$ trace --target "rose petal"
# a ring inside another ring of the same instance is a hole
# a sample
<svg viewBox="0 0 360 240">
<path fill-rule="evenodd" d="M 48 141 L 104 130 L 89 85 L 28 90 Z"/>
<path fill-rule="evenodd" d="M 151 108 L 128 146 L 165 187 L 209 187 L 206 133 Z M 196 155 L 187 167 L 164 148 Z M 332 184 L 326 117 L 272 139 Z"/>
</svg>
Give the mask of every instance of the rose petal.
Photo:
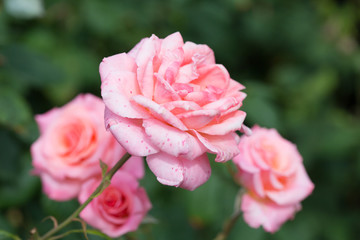
<svg viewBox="0 0 360 240">
<path fill-rule="evenodd" d="M 173 156 L 177 156 L 181 155 L 187 159 L 191 160 L 203 154 L 207 149 L 194 137 L 188 133 L 181 131 L 162 122 L 155 119 L 147 119 L 149 120 L 144 120 L 143 125 L 145 131 L 152 143 L 156 146 L 161 150 Z"/>
<path fill-rule="evenodd" d="M 135 102 L 141 106 L 148 109 L 152 112 L 152 115 L 161 119 L 173 126 L 179 129 L 184 131 L 188 129 L 187 128 L 178 118 L 165 108 L 155 102 L 140 95 L 137 95 L 132 98 L 134 102 Z"/>
<path fill-rule="evenodd" d="M 258 201 L 253 198 L 248 194 L 244 194 L 242 198 L 241 205 L 241 209 L 243 212 L 244 219 L 247 224 L 253 228 L 257 228 L 262 225 L 265 231 L 273 233 L 277 231 L 281 226 L 286 221 L 293 218 L 295 213 L 301 209 L 301 205 L 300 204 L 281 206 L 275 204 L 270 202 Z"/>
<path fill-rule="evenodd" d="M 185 42 L 184 47 L 183 45 L 184 53 L 184 63 L 182 64 L 189 64 L 187 63 L 193 62 L 200 66 L 202 65 L 209 64 L 215 64 L 215 59 L 213 51 L 207 45 L 203 44 L 196 44 L 192 42 Z"/>
<path fill-rule="evenodd" d="M 129 154 L 136 156 L 146 156 L 158 152 L 158 148 L 152 144 L 145 132 L 142 126 L 142 120 L 129 119 L 120 117 L 111 112 L 107 107 L 105 110 L 105 120 L 106 128 L 109 129 L 118 142 L 126 149 Z"/>
<path fill-rule="evenodd" d="M 193 160 L 189 160 L 181 157 L 175 157 L 162 152 L 155 154 L 147 157 L 147 162 L 151 170 L 156 176 L 159 182 L 165 185 L 180 187 L 191 191 L 195 189 L 201 185 L 206 182 L 211 174 L 211 170 L 209 162 L 206 153 L 197 158 Z"/>
<path fill-rule="evenodd" d="M 275 202 L 280 205 L 289 204 L 295 204 L 303 200 L 308 196 L 310 195 L 314 188 L 314 185 L 307 174 L 305 169 L 303 165 L 299 164 L 296 174 L 295 179 L 295 181 L 286 185 L 285 188 L 280 191 L 274 190 L 268 190 L 267 192 L 267 196 Z"/>
<path fill-rule="evenodd" d="M 40 133 L 40 135 L 46 134 L 49 123 L 53 121 L 52 119 L 56 119 L 56 117 L 60 114 L 58 108 L 54 108 L 43 114 L 35 115 L 35 118 L 36 122 L 38 125 Z"/>
<path fill-rule="evenodd" d="M 66 201 L 71 199 L 77 196 L 79 192 L 81 187 L 81 183 L 77 180 L 64 180 L 58 181 L 45 172 L 44 172 L 39 176 L 41 176 L 41 180 L 43 188 L 44 193 L 51 199 L 58 201 Z"/>
<path fill-rule="evenodd" d="M 175 157 L 170 155 L 163 152 L 158 152 L 160 153 L 150 155 L 146 159 L 148 165 L 150 169 L 155 175 L 160 183 L 171 186 L 179 187 L 184 179 L 183 174 L 184 170 L 182 162 L 179 157 Z"/>
<path fill-rule="evenodd" d="M 242 99 L 238 96 L 230 96 L 232 97 L 220 98 L 219 100 L 212 102 L 209 103 L 203 106 L 204 109 L 215 109 L 219 110 L 222 114 L 222 115 L 226 115 L 237 110 L 241 107 L 242 103 Z"/>
<path fill-rule="evenodd" d="M 175 82 L 178 83 L 188 83 L 195 79 L 196 79 L 200 76 L 199 75 L 197 72 L 196 66 L 193 64 L 187 64 L 180 67 L 177 76 L 176 74 Z M 186 61 L 185 59 L 184 61 Z"/>
<path fill-rule="evenodd" d="M 112 72 L 120 72 L 124 71 L 129 72 L 135 72 L 137 66 L 136 65 L 134 59 L 129 56 L 125 53 L 120 53 L 122 54 L 117 54 L 103 59 L 101 63 L 100 62 L 99 70 L 101 78 L 102 81 L 106 79 L 108 75 Z"/>
<path fill-rule="evenodd" d="M 252 130 L 248 127 L 246 125 L 242 124 L 242 126 L 240 130 L 240 132 L 244 133 L 246 136 L 251 136 L 252 134 Z"/>
<path fill-rule="evenodd" d="M 154 79 L 153 64 L 152 60 L 151 60 L 147 62 L 147 63 L 144 67 L 143 65 L 143 69 L 139 67 L 137 71 L 138 80 L 139 86 L 143 95 L 148 98 L 152 99 L 153 98 L 154 90 Z"/>
<path fill-rule="evenodd" d="M 100 230 L 109 236 L 114 237 L 119 237 L 127 232 L 136 230 L 144 216 L 151 207 L 151 204 L 143 188 L 138 188 L 139 184 L 135 177 L 124 171 L 120 170 L 116 172 L 111 181 L 110 187 L 115 191 L 121 195 L 117 196 L 123 198 L 120 203 L 119 209 L 106 209 L 107 207 L 101 199 L 103 195 L 97 197 L 80 213 L 80 217 L 86 221 L 87 223 Z M 91 179 L 83 184 L 79 197 L 79 202 L 84 203 L 100 182 L 100 179 L 96 179 Z M 123 210 L 127 210 L 128 215 L 120 216 L 116 216 L 116 214 L 110 214 Z"/>
<path fill-rule="evenodd" d="M 111 180 L 111 185 L 122 190 L 124 189 L 124 191 L 131 191 L 135 190 L 139 187 L 139 183 L 140 184 L 136 178 L 131 172 L 125 171 L 121 168 L 116 172 Z M 141 164 L 139 167 L 141 168 Z"/>
<path fill-rule="evenodd" d="M 237 145 L 238 143 L 238 138 L 239 138 L 236 133 L 230 133 L 225 135 L 215 136 L 203 134 L 201 134 L 195 131 L 193 131 L 196 135 L 202 144 L 210 150 L 210 152 L 217 154 L 215 161 L 219 162 L 223 162 L 227 161 L 231 159 L 238 154 L 239 154 L 239 150 Z"/>
<path fill-rule="evenodd" d="M 190 111 L 199 110 L 201 107 L 197 104 L 194 102 L 187 101 L 183 101 L 179 100 L 181 101 L 173 101 L 162 104 L 161 105 L 170 111 L 175 114 L 177 114 Z"/>
<path fill-rule="evenodd" d="M 31 152 L 33 160 L 32 163 L 35 169 L 37 169 L 42 172 L 48 172 L 48 174 L 56 177 L 60 183 L 61 179 L 62 180 L 66 181 L 67 178 L 82 181 L 90 176 L 96 175 L 99 171 L 98 164 L 99 159 L 101 159 L 101 152 L 98 152 L 85 161 L 87 162 L 82 164 L 74 165 L 70 167 L 64 159 L 60 156 L 50 154 L 50 152 L 48 157 L 44 148 L 44 138 L 40 138 L 32 144 L 31 148 Z M 96 159 L 97 162 L 93 161 Z M 50 162 L 49 157 L 51 160 Z"/>
<path fill-rule="evenodd" d="M 136 59 L 137 54 L 138 56 L 139 51 L 146 40 L 147 42 L 149 38 L 144 38 L 140 40 L 140 42 L 135 45 L 127 54 L 129 56 L 133 58 L 134 59 Z"/>
<path fill-rule="evenodd" d="M 111 231 L 112 227 L 109 223 L 102 218 L 99 218 L 99 214 L 96 210 L 92 209 L 92 207 L 93 206 L 89 205 L 83 209 L 80 213 L 79 215 L 81 219 L 84 219 L 88 224 L 92 226 L 96 226 L 96 228 L 101 229 L 103 233 Z"/>
<path fill-rule="evenodd" d="M 232 79 L 230 79 L 229 84 L 226 95 L 224 96 L 229 96 L 238 95 L 239 93 L 241 94 L 243 98 L 242 101 L 246 96 L 246 94 L 242 92 L 238 92 L 241 90 L 245 89 L 245 87 L 243 85 L 236 81 Z"/>
<path fill-rule="evenodd" d="M 211 123 L 204 127 L 196 130 L 200 132 L 211 135 L 222 135 L 230 133 L 241 129 L 242 125 L 243 122 L 246 116 L 246 113 L 242 111 L 237 111 L 232 113 L 231 113 L 219 119 L 219 123 L 211 124 Z"/>
<path fill-rule="evenodd" d="M 241 142 L 243 138 L 241 138 L 239 146 L 240 154 L 234 156 L 233 161 L 242 171 L 250 173 L 256 173 L 260 172 L 260 169 L 255 165 L 254 164 L 251 157 L 249 157 L 250 153 L 249 152 L 249 148 L 245 147 L 246 146 L 245 144 L 241 144 Z"/>
<path fill-rule="evenodd" d="M 106 142 L 108 143 L 103 142 L 104 148 L 104 152 L 102 158 L 101 156 L 101 160 L 109 166 L 109 168 L 114 167 L 117 162 L 120 159 L 125 155 L 126 151 L 116 140 L 111 133 L 112 132 L 106 131 L 106 135 L 110 135 L 110 141 Z M 97 158 L 97 164 L 99 167 L 99 161 Z"/>
<path fill-rule="evenodd" d="M 144 211 L 142 212 L 146 212 L 152 208 L 152 206 L 151 202 L 148 197 L 144 188 L 139 188 L 137 192 L 137 194 L 138 198 L 142 199 L 142 208 L 140 208 Z"/>
<path fill-rule="evenodd" d="M 201 110 L 197 110 L 180 114 L 176 116 L 190 129 L 196 129 L 200 128 L 204 126 L 220 115 L 219 111 L 215 109 L 210 109 L 206 110 L 202 109 Z"/>
<path fill-rule="evenodd" d="M 296 145 L 290 142 L 285 139 L 282 140 L 284 141 L 279 141 L 277 145 L 277 156 L 272 161 L 272 171 L 278 175 L 278 176 L 282 176 L 289 177 L 293 175 L 296 170 L 297 172 L 298 164 L 303 162 L 302 161 L 302 157 L 298 151 Z M 277 131 L 276 134 L 278 135 Z M 280 134 L 279 137 L 281 137 Z"/>
<path fill-rule="evenodd" d="M 145 171 L 144 167 L 143 158 L 141 157 L 134 157 L 136 156 L 129 158 L 121 168 L 122 171 L 125 171 L 129 173 L 135 177 L 135 178 L 140 179 L 144 177 Z"/>
<path fill-rule="evenodd" d="M 162 122 L 155 119 L 143 120 L 143 126 L 148 137 L 154 145 L 156 145 L 160 150 L 177 157 L 181 154 L 187 153 L 190 149 L 188 142 L 189 134 L 178 129 L 170 126 Z"/>
<path fill-rule="evenodd" d="M 196 80 L 192 81 L 192 83 L 197 85 L 202 86 L 202 89 L 206 89 L 207 86 L 210 86 L 221 89 L 227 89 L 229 85 L 230 79 L 230 78 L 229 74 L 224 66 L 217 64 L 215 65 L 204 65 L 203 67 L 199 68 L 198 69 L 199 76 Z"/>
<path fill-rule="evenodd" d="M 140 94 L 140 91 L 136 79 L 136 75 L 131 72 L 112 72 L 106 76 L 108 77 L 102 82 L 101 88 L 101 92 L 103 100 L 107 108 L 116 114 L 122 117 L 135 118 L 146 118 L 150 116 L 144 109 L 137 105 L 130 102 L 131 97 L 135 95 Z"/>
<path fill-rule="evenodd" d="M 161 45 L 161 49 L 159 53 L 160 58 L 162 58 L 164 54 L 169 51 L 172 51 L 181 47 L 184 45 L 182 36 L 181 35 L 179 32 L 176 32 L 172 34 L 163 39 Z"/>
<path fill-rule="evenodd" d="M 118 226 L 115 225 L 111 231 L 112 232 L 106 233 L 111 237 L 116 238 L 125 234 L 129 232 L 132 232 L 137 230 L 143 219 L 148 210 L 144 210 L 143 211 L 145 202 L 149 199 L 145 200 L 138 195 L 139 191 L 134 196 L 133 194 L 132 204 L 138 206 L 134 207 L 134 212 L 126 219 L 126 223 L 122 225 Z M 142 188 L 137 189 L 141 191 Z"/>
<path fill-rule="evenodd" d="M 160 40 L 153 34 L 150 39 L 145 39 L 139 47 L 138 47 L 136 56 L 135 61 L 138 67 L 137 70 L 137 78 L 139 85 L 141 91 L 144 96 L 152 100 L 154 89 L 154 75 L 153 60 L 158 50 L 160 44 Z"/>
<path fill-rule="evenodd" d="M 263 181 L 265 184 L 265 188 L 267 189 L 271 189 L 282 190 L 286 184 L 286 182 L 281 182 L 281 178 L 277 178 L 279 177 L 277 175 L 270 171 L 265 171 L 261 173 Z"/>
<path fill-rule="evenodd" d="M 251 174 L 245 171 L 242 171 L 240 168 L 239 170 L 236 175 L 236 176 L 240 183 L 243 187 L 250 191 L 255 192 L 254 179 L 254 174 Z"/>
<path fill-rule="evenodd" d="M 253 188 L 252 188 L 257 195 L 262 198 L 266 197 L 265 196 L 264 182 L 262 181 L 261 172 L 260 173 L 256 173 L 252 175 L 252 180 Z"/>
<path fill-rule="evenodd" d="M 198 187 L 205 183 L 209 178 L 211 174 L 211 169 L 208 158 L 206 153 L 193 160 L 189 160 L 185 159 L 181 162 L 183 162 L 183 166 L 185 170 L 184 175 L 184 179 L 180 187 L 191 191 L 195 190 Z"/>
<path fill-rule="evenodd" d="M 160 104 L 175 100 L 181 100 L 180 96 L 179 96 L 177 91 L 175 91 L 171 85 L 161 76 L 159 74 L 155 74 L 157 81 L 155 86 L 154 99 L 155 102 Z"/>
<path fill-rule="evenodd" d="M 161 64 L 157 72 L 158 75 L 162 77 L 170 84 L 174 83 L 176 75 L 177 75 L 182 61 L 183 61 L 183 53 L 184 55 L 182 48 L 178 48 L 173 50 L 164 52 L 161 59 Z"/>
<path fill-rule="evenodd" d="M 208 92 L 204 91 L 192 91 L 194 92 L 190 92 L 182 99 L 184 100 L 192 102 L 196 102 L 197 104 L 201 106 L 210 102 L 214 100 Z"/>
</svg>

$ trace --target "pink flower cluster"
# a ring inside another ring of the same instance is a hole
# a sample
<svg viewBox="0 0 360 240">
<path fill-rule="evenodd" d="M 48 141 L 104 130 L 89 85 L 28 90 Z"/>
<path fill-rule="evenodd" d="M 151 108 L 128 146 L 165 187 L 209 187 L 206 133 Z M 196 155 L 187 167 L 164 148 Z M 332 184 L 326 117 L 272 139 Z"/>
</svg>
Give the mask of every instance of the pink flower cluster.
<svg viewBox="0 0 360 240">
<path fill-rule="evenodd" d="M 262 225 L 267 232 L 276 232 L 284 222 L 292 218 L 296 212 L 300 210 L 301 206 L 300 202 L 310 195 L 314 188 L 314 185 L 309 178 L 302 163 L 302 158 L 295 145 L 280 136 L 278 132 L 274 129 L 267 129 L 256 126 L 252 127 L 252 136 L 242 136 L 239 144 L 240 154 L 234 157 L 233 161 L 237 166 L 239 171 L 237 177 L 240 182 L 245 188 L 247 192 L 243 195 L 241 206 L 245 221 L 252 227 L 256 228 Z"/>
<path fill-rule="evenodd" d="M 222 65 L 216 64 L 213 51 L 206 45 L 184 42 L 180 33 L 174 33 L 163 39 L 153 35 L 149 38 L 142 39 L 131 51 L 104 58 L 100 65 L 101 87 L 102 100 L 89 94 L 80 95 L 62 108 L 56 108 L 44 114 L 35 116 L 40 130 L 40 137 L 31 147 L 34 169 L 34 173 L 41 177 L 44 191 L 52 200 L 66 200 L 77 197 L 80 203 L 85 202 L 101 181 L 100 159 L 111 168 L 127 152 L 133 155 L 114 176 L 109 187 L 83 210 L 80 215 L 85 221 L 112 237 L 116 237 L 137 229 L 141 221 L 152 206 L 144 189 L 140 187 L 138 181 L 144 176 L 144 165 L 141 157 L 145 157 L 149 167 L 162 184 L 193 190 L 207 181 L 211 174 L 211 170 L 207 153 L 217 154 L 215 161 L 224 162 L 232 159 L 238 169 L 237 179 L 247 192 L 242 196 L 241 208 L 246 222 L 252 227 L 263 226 L 266 231 L 275 232 L 301 208 L 301 202 L 313 191 L 314 185 L 309 178 L 302 163 L 302 158 L 295 145 L 280 136 L 276 130 L 254 126 L 252 131 L 242 124 L 247 114 L 239 109 L 246 94 L 240 91 L 245 88 L 239 83 L 231 79 L 227 71 Z M 239 137 L 235 132 L 239 130 L 252 136 Z"/>
<path fill-rule="evenodd" d="M 110 169 L 126 152 L 116 141 L 109 132 L 105 131 L 103 120 L 104 108 L 103 100 L 90 94 L 79 95 L 79 96 L 61 108 L 55 108 L 46 113 L 35 116 L 40 130 L 40 136 L 31 148 L 34 170 L 33 172 L 41 177 L 44 191 L 50 199 L 62 201 L 77 197 L 81 203 L 84 202 L 84 196 L 89 196 L 101 180 L 100 160 L 107 164 Z M 109 189 L 100 195 L 83 210 L 81 217 L 91 225 L 114 237 L 136 229 L 141 220 L 151 207 L 150 202 L 143 188 L 139 187 L 138 180 L 144 176 L 143 160 L 138 157 L 131 157 L 114 176 Z"/>
<path fill-rule="evenodd" d="M 162 40 L 153 34 L 150 38 L 143 38 L 130 52 L 118 54 L 104 59 L 100 65 L 101 85 L 101 93 L 106 106 L 105 117 L 106 126 L 125 149 L 134 156 L 145 156 L 151 170 L 162 184 L 193 190 L 208 180 L 211 170 L 206 152 L 217 154 L 215 161 L 222 162 L 229 160 L 239 153 L 237 145 L 239 136 L 234 131 L 243 129 L 243 123 L 246 113 L 239 110 L 246 95 L 239 90 L 245 89 L 241 84 L 231 79 L 227 70 L 221 64 L 216 64 L 213 51 L 206 45 L 184 42 L 180 33 L 173 33 Z"/>
<path fill-rule="evenodd" d="M 152 206 L 144 189 L 139 186 L 138 178 L 143 176 L 143 172 L 139 177 L 139 167 L 142 171 L 142 162 L 132 160 L 131 158 L 121 169 L 116 172 L 111 181 L 111 184 L 106 188 L 102 194 L 97 197 L 80 213 L 80 217 L 92 226 L 97 228 L 111 237 L 118 237 L 128 232 L 135 231 L 138 227 L 146 214 Z M 80 203 L 84 203 L 93 192 L 100 182 L 102 178 L 93 178 L 86 182 L 83 186 L 78 198 Z M 136 158 L 135 159 L 142 161 L 142 159 Z"/>
</svg>

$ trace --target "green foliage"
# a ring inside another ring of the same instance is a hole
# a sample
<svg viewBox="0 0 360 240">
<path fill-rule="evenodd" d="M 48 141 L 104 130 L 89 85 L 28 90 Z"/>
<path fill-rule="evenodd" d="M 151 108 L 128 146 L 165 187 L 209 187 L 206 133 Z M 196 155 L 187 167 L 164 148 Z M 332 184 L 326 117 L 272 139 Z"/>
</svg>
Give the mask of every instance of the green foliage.
<svg viewBox="0 0 360 240">
<path fill-rule="evenodd" d="M 155 34 L 162 37 L 179 30 L 186 41 L 207 44 L 214 50 L 217 62 L 223 64 L 229 71 L 231 76 L 246 86 L 247 97 L 242 108 L 247 112 L 246 124 L 250 126 L 257 124 L 271 128 L 277 128 L 283 136 L 296 143 L 312 180 L 315 184 L 315 191 L 303 204 L 303 210 L 297 214 L 294 220 L 286 223 L 279 232 L 271 235 L 260 229 L 252 229 L 240 218 L 228 239 L 301 239 L 318 240 L 357 239 L 360 234 L 358 217 L 360 213 L 360 93 L 359 2 L 353 1 L 321 0 L 317 1 L 303 0 L 216 0 L 212 1 L 198 0 L 124 0 L 92 1 L 44 0 L 45 13 L 42 17 L 31 19 L 12 18 L 0 1 L 0 224 L 0 228 L 26 239 L 34 226 L 42 233 L 51 227 L 50 221 L 40 222 L 49 215 L 61 220 L 77 207 L 76 201 L 60 203 L 49 200 L 41 192 L 39 179 L 31 174 L 30 145 L 38 136 L 34 115 L 64 104 L 83 91 L 100 95 L 100 82 L 98 66 L 103 57 L 130 50 L 142 38 Z M 233 182 L 224 164 L 212 162 L 213 175 L 206 184 L 193 192 L 176 189 L 160 185 L 148 168 L 142 184 L 148 192 L 153 205 L 150 214 L 158 220 L 158 224 L 144 224 L 139 231 L 129 236 L 139 239 L 212 239 L 220 229 L 223 223 L 231 214 L 238 187 Z M 74 233 L 63 239 L 85 239 L 81 233 Z M 103 239 L 90 235 L 96 230 L 89 230 L 89 239 Z M 0 231 L 1 240 L 6 232 Z M 79 228 L 78 223 L 74 223 L 75 229 Z"/>
<path fill-rule="evenodd" d="M 12 234 L 5 231 L 0 230 L 0 235 L 3 239 L 3 237 L 10 239 L 17 240 L 22 240 L 17 236 Z"/>
</svg>

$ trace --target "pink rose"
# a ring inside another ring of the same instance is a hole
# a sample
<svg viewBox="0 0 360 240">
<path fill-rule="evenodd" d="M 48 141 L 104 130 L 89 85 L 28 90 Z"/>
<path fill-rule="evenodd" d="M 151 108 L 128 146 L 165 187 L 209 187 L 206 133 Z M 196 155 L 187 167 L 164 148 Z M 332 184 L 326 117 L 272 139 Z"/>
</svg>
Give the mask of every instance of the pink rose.
<svg viewBox="0 0 360 240">
<path fill-rule="evenodd" d="M 253 228 L 257 228 L 261 226 L 267 231 L 273 233 L 277 231 L 281 226 L 285 222 L 290 219 L 293 219 L 294 215 L 297 211 L 301 210 L 301 203 L 290 205 L 279 205 L 267 199 L 263 199 L 252 196 L 249 194 L 244 194 L 241 201 L 241 208 L 246 223 Z"/>
<path fill-rule="evenodd" d="M 256 126 L 252 128 L 252 134 L 250 137 L 246 136 L 241 137 L 239 145 L 240 153 L 233 160 L 239 169 L 238 178 L 242 185 L 246 188 L 247 192 L 243 197 L 241 207 L 244 212 L 244 219 L 250 226 L 255 227 L 263 226 L 266 231 L 273 232 L 277 231 L 284 222 L 292 218 L 297 211 L 301 209 L 300 202 L 308 196 L 314 190 L 314 185 L 309 178 L 303 165 L 302 158 L 295 145 L 280 136 L 278 132 L 274 129 L 267 129 Z"/>
<path fill-rule="evenodd" d="M 136 230 L 151 207 L 151 204 L 144 189 L 139 187 L 139 184 L 136 177 L 127 171 L 121 169 L 116 172 L 111 181 L 111 183 L 100 195 L 93 199 L 87 207 L 80 213 L 80 217 L 90 225 L 100 230 L 104 233 L 111 237 L 118 237 L 128 232 Z M 83 184 L 83 186 L 79 195 L 79 202 L 81 203 L 85 202 L 99 184 L 101 179 L 93 178 Z"/>
<path fill-rule="evenodd" d="M 160 182 L 164 184 L 192 190 L 206 182 L 211 173 L 210 167 L 206 152 L 217 153 L 216 161 L 221 162 L 227 161 L 240 152 L 237 147 L 238 137 L 235 131 L 241 129 L 246 113 L 238 110 L 246 95 L 239 91 L 244 88 L 241 84 L 231 79 L 228 72 L 222 65 L 216 64 L 213 52 L 207 45 L 198 45 L 191 42 L 184 43 L 180 33 L 175 33 L 161 40 L 156 35 L 143 39 L 128 53 L 122 53 L 104 59 L 100 65 L 102 96 L 106 106 L 105 117 L 106 126 L 112 133 L 121 145 L 131 154 L 137 156 L 147 156 L 147 163 Z"/>
<path fill-rule="evenodd" d="M 69 103 L 60 108 L 55 108 L 45 113 L 35 117 L 39 127 L 40 133 L 40 137 L 36 140 L 31 147 L 31 152 L 33 160 L 34 172 L 41 177 L 44 191 L 50 199 L 59 200 L 68 200 L 77 196 L 80 190 L 81 184 L 86 180 L 95 176 L 101 175 L 101 171 L 99 161 L 100 159 L 111 167 L 125 154 L 125 150 L 117 143 L 110 133 L 106 132 L 103 121 L 104 105 L 101 99 L 89 94 L 86 94 L 78 96 Z"/>
</svg>

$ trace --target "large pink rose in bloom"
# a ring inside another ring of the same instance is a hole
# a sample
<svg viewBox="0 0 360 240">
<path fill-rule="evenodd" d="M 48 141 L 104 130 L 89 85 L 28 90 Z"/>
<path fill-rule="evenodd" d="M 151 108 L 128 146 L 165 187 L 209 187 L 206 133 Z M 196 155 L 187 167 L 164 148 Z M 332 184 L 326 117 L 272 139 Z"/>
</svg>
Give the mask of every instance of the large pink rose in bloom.
<svg viewBox="0 0 360 240">
<path fill-rule="evenodd" d="M 110 133 L 105 130 L 103 121 L 104 107 L 103 101 L 98 97 L 88 94 L 77 96 L 74 100 L 60 108 L 55 108 L 45 113 L 35 117 L 39 127 L 40 132 L 40 136 L 37 140 L 31 147 L 32 161 L 34 168 L 34 173 L 41 177 L 44 191 L 50 199 L 59 200 L 68 200 L 77 196 L 79 192 L 82 183 L 91 177 L 101 175 L 99 160 L 101 160 L 111 167 L 127 152 L 119 145 Z"/>
<path fill-rule="evenodd" d="M 302 163 L 302 158 L 294 144 L 283 138 L 279 134 L 275 129 L 267 129 L 256 126 L 252 128 L 252 136 L 242 136 L 239 144 L 240 154 L 232 159 L 239 169 L 238 178 L 241 184 L 246 188 L 247 192 L 243 197 L 241 207 L 244 213 L 244 220 L 252 227 L 258 227 L 262 225 L 266 231 L 273 232 L 277 231 L 284 222 L 292 218 L 296 212 L 301 209 L 300 202 L 308 196 L 314 190 L 314 185 L 309 178 Z"/>
<path fill-rule="evenodd" d="M 160 182 L 164 184 L 192 190 L 204 183 L 209 178 L 211 171 L 206 152 L 216 153 L 216 161 L 221 162 L 227 161 L 240 152 L 237 147 L 238 137 L 235 131 L 241 129 L 246 113 L 238 110 L 246 95 L 239 91 L 244 88 L 241 84 L 231 79 L 225 67 L 215 63 L 214 52 L 206 45 L 200 45 L 189 42 L 184 43 L 180 33 L 175 33 L 161 40 L 156 35 L 143 39 L 128 53 L 122 53 L 104 59 L 100 65 L 100 73 L 102 82 L 101 91 L 106 108 L 105 117 L 106 126 L 112 133 L 121 145 L 131 154 L 137 156 L 147 156 L 147 163 Z"/>
<path fill-rule="evenodd" d="M 136 230 L 151 207 L 151 204 L 144 189 L 139 186 L 138 179 L 140 176 L 136 173 L 139 172 L 139 168 L 133 168 L 137 166 L 133 165 L 134 167 L 130 168 L 126 171 L 122 168 L 116 172 L 111 181 L 111 183 L 100 195 L 93 199 L 87 207 L 80 213 L 80 217 L 92 226 L 100 230 L 111 237 L 118 237 L 128 232 Z M 85 202 L 102 180 L 94 178 L 84 184 L 79 195 L 79 202 L 81 203 Z M 135 173 L 128 170 L 134 169 Z"/>
</svg>

